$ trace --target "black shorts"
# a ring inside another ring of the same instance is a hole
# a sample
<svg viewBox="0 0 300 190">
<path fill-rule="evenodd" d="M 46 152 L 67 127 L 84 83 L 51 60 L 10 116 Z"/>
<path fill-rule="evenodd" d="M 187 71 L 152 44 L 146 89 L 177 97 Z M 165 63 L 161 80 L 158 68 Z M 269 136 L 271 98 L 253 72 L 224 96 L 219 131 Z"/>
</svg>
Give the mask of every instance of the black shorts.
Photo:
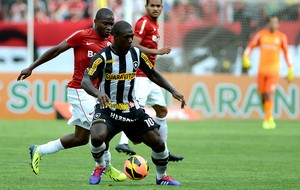
<svg viewBox="0 0 300 190">
<path fill-rule="evenodd" d="M 101 123 L 105 124 L 108 127 L 109 131 L 109 139 L 111 139 L 117 134 L 121 131 L 123 131 L 132 142 L 138 143 L 142 142 L 140 136 L 144 133 L 150 130 L 157 128 L 159 128 L 159 125 L 146 113 L 144 109 L 140 108 L 139 109 L 133 108 L 130 109 L 130 112 L 126 113 L 122 113 L 121 111 L 112 111 L 110 108 L 100 109 L 99 105 L 95 105 L 95 113 L 94 115 L 92 124 Z"/>
</svg>

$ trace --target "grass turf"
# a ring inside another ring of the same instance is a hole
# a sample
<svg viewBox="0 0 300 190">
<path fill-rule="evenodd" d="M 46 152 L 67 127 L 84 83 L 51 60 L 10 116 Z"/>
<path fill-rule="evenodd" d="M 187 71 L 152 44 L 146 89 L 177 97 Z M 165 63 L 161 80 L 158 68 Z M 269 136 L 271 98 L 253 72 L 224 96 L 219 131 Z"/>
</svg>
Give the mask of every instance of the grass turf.
<svg viewBox="0 0 300 190">
<path fill-rule="evenodd" d="M 300 126 L 298 121 L 278 121 L 276 130 L 262 130 L 260 121 L 241 120 L 237 121 L 204 121 L 190 122 L 169 122 L 169 135 L 168 142 L 169 150 L 175 154 L 179 153 L 185 156 L 184 161 L 177 163 L 170 163 L 168 167 L 168 173 L 183 184 L 178 189 L 278 189 L 300 189 L 300 155 L 299 146 Z M 130 145 L 139 154 L 146 158 L 150 164 L 150 173 L 143 181 L 133 181 L 128 179 L 124 182 L 114 182 L 104 175 L 101 184 L 94 186 L 88 184 L 89 175 L 93 169 L 94 165 L 88 146 L 61 151 L 56 154 L 44 156 L 41 162 L 39 175 L 35 175 L 30 168 L 28 147 L 32 144 L 42 144 L 66 134 L 73 132 L 73 127 L 68 127 L 65 120 L 51 121 L 11 120 L 0 120 L 0 127 L 1 131 L 0 136 L 1 147 L 0 154 L 0 189 L 102 189 L 135 190 L 146 189 L 153 190 L 175 188 L 155 185 L 155 168 L 151 161 L 151 150 L 144 145 Z M 123 171 L 123 164 L 128 156 L 118 153 L 113 149 L 119 139 L 119 134 L 111 143 L 112 163 L 117 168 Z"/>
</svg>

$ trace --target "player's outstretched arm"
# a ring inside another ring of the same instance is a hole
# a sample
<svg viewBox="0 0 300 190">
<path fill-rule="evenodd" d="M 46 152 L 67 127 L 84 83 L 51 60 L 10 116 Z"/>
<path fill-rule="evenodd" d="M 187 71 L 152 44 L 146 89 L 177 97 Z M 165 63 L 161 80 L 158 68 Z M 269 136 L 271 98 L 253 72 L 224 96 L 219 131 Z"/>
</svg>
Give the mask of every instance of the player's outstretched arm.
<svg viewBox="0 0 300 190">
<path fill-rule="evenodd" d="M 20 74 L 17 79 L 19 82 L 19 80 L 23 80 L 30 76 L 31 75 L 33 70 L 40 65 L 41 65 L 46 62 L 54 58 L 63 52 L 69 49 L 70 47 L 66 41 L 65 40 L 58 44 L 57 46 L 53 47 L 48 50 L 43 54 L 32 64 L 28 67 L 22 70 Z"/>
</svg>

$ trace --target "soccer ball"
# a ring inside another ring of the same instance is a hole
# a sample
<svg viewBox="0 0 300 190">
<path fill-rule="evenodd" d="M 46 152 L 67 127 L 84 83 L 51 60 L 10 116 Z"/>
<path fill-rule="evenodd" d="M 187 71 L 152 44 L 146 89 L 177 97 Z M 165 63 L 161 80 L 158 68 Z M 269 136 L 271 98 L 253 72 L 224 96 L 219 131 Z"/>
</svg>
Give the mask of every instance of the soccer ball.
<svg viewBox="0 0 300 190">
<path fill-rule="evenodd" d="M 132 179 L 133 180 L 141 180 L 146 177 L 149 171 L 149 166 L 146 159 L 145 160 L 142 156 L 136 155 L 132 155 L 125 161 L 124 166 L 124 172 L 128 178 Z"/>
</svg>

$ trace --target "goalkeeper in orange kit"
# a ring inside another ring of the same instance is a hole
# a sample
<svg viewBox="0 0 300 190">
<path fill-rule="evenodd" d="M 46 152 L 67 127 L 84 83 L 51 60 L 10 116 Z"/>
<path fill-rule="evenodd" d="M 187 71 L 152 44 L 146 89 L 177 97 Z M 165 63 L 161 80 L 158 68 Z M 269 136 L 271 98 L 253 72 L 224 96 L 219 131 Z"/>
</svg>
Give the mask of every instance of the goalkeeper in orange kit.
<svg viewBox="0 0 300 190">
<path fill-rule="evenodd" d="M 262 98 L 262 104 L 265 115 L 263 126 L 264 129 L 272 129 L 276 127 L 276 124 L 273 118 L 272 113 L 273 103 L 272 96 L 274 93 L 279 79 L 280 63 L 280 53 L 281 49 L 283 50 L 285 59 L 288 67 L 287 81 L 291 82 L 294 77 L 294 73 L 292 65 L 289 57 L 287 39 L 286 35 L 281 32 L 277 30 L 279 26 L 279 20 L 277 16 L 272 16 L 268 18 L 267 24 L 267 28 L 263 29 L 257 33 L 254 37 L 250 42 L 245 50 L 243 55 L 243 59 L 242 63 L 243 69 L 249 69 L 251 65 L 250 62 L 249 57 L 253 48 L 258 47 L 260 48 L 260 61 L 259 65 L 257 81 L 258 91 Z"/>
</svg>

